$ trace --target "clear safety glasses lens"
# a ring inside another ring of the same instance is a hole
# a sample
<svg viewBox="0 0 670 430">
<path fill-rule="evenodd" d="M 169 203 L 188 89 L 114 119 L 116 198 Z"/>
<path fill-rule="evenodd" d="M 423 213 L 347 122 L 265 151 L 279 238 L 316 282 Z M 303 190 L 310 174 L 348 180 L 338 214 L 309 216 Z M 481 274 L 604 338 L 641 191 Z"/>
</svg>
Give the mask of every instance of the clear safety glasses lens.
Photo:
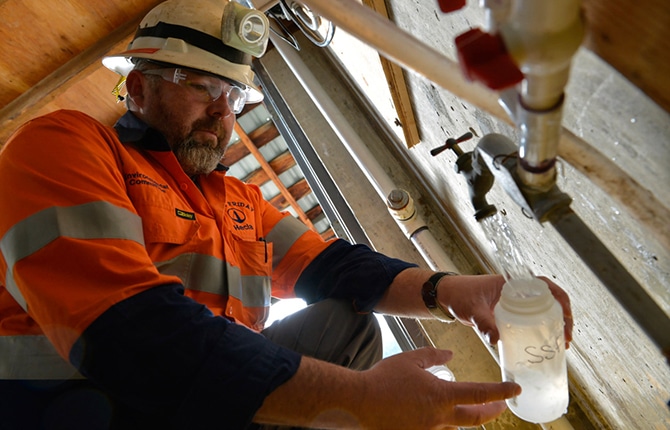
<svg viewBox="0 0 670 430">
<path fill-rule="evenodd" d="M 154 75 L 162 77 L 166 81 L 176 84 L 188 90 L 191 95 L 198 101 L 206 103 L 210 103 L 215 101 L 225 94 L 229 107 L 234 114 L 239 114 L 242 110 L 246 102 L 246 91 L 233 83 L 223 79 L 213 76 L 201 74 L 180 68 L 162 68 L 142 71 L 144 75 Z"/>
</svg>

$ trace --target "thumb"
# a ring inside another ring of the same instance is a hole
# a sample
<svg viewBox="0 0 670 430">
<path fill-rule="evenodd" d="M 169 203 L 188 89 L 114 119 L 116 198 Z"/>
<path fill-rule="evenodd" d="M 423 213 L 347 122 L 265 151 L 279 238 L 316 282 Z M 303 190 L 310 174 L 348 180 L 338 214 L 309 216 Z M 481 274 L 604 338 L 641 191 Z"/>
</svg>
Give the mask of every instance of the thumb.
<svg viewBox="0 0 670 430">
<path fill-rule="evenodd" d="M 497 343 L 499 339 L 499 332 L 496 324 L 495 319 L 493 312 L 484 312 L 477 315 L 473 316 L 471 322 L 488 343 L 492 345 Z"/>
</svg>

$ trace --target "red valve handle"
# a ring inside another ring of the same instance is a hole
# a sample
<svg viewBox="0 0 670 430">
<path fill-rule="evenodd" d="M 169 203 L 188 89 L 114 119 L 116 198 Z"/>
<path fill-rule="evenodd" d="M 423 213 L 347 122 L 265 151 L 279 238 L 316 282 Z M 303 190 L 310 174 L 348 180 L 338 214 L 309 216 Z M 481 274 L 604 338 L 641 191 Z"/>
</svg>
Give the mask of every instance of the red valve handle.
<svg viewBox="0 0 670 430">
<path fill-rule="evenodd" d="M 462 8 L 466 5 L 466 0 L 438 0 L 438 2 L 440 9 L 443 13 L 448 13 L 453 12 Z"/>
<path fill-rule="evenodd" d="M 498 35 L 492 35 L 477 29 L 473 29 L 456 37 L 455 41 L 461 68 L 468 79 L 481 82 L 493 90 L 501 90 L 515 85 L 523 80 L 524 76 L 507 51 L 502 38 Z"/>
</svg>

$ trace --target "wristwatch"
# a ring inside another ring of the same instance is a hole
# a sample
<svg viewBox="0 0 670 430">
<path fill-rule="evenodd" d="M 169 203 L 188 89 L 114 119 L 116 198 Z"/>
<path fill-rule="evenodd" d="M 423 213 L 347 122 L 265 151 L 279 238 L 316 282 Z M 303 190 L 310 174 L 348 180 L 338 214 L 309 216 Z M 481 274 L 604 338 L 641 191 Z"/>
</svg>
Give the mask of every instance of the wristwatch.
<svg viewBox="0 0 670 430">
<path fill-rule="evenodd" d="M 448 311 L 441 306 L 437 298 L 437 285 L 440 279 L 445 276 L 454 276 L 459 274 L 452 272 L 438 272 L 434 274 L 423 284 L 421 292 L 422 298 L 427 308 L 435 318 L 441 321 L 450 323 L 454 321 L 455 317 Z"/>
</svg>

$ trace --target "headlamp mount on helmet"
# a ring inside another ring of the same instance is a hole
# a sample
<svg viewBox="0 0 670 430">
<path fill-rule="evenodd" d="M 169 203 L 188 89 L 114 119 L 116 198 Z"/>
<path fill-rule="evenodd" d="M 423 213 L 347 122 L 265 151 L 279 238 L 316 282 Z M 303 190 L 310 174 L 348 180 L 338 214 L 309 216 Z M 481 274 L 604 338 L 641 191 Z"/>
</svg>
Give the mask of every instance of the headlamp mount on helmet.
<svg viewBox="0 0 670 430">
<path fill-rule="evenodd" d="M 269 22 L 267 17 L 262 13 L 254 9 L 249 9 L 238 3 L 231 1 L 225 6 L 222 20 L 221 39 L 225 45 L 231 46 L 256 57 L 262 56 L 265 52 L 267 46 L 269 33 Z"/>
</svg>

